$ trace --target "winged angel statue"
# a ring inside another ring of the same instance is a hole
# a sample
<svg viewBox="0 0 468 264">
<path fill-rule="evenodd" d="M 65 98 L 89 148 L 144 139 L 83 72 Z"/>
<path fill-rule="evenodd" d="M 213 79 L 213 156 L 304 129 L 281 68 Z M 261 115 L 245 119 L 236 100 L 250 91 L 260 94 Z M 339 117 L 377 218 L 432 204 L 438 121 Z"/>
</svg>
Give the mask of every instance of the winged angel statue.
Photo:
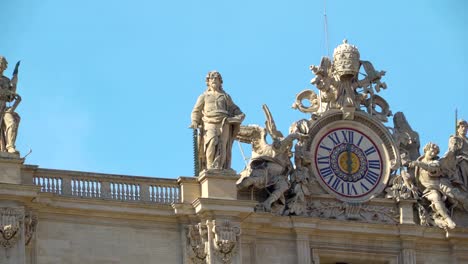
<svg viewBox="0 0 468 264">
<path fill-rule="evenodd" d="M 268 198 L 263 202 L 263 206 L 266 211 L 282 212 L 286 203 L 284 194 L 288 190 L 290 186 L 288 178 L 293 169 L 291 159 L 293 142 L 296 140 L 309 137 L 307 135 L 297 132 L 292 133 L 285 137 L 277 128 L 270 111 L 266 104 L 262 106 L 266 117 L 265 127 L 261 127 L 257 125 L 241 126 L 240 131 L 236 137 L 240 142 L 247 143 L 252 145 L 252 156 L 250 161 L 246 168 L 240 173 L 241 177 L 237 183 L 237 189 L 242 190 L 251 187 L 259 189 L 266 189 L 268 193 Z M 267 142 L 267 135 L 271 135 L 272 143 Z"/>
</svg>

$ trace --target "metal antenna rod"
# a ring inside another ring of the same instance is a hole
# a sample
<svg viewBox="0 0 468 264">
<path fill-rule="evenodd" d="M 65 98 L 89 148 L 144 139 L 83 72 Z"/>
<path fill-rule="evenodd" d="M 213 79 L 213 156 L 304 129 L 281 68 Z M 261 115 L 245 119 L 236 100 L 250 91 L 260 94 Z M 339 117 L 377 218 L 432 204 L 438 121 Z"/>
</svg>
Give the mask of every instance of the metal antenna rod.
<svg viewBox="0 0 468 264">
<path fill-rule="evenodd" d="M 328 30 L 328 24 L 326 10 L 326 0 L 324 0 L 324 21 L 325 39 L 325 43 L 327 52 L 327 56 L 330 57 L 329 43 Z"/>
</svg>

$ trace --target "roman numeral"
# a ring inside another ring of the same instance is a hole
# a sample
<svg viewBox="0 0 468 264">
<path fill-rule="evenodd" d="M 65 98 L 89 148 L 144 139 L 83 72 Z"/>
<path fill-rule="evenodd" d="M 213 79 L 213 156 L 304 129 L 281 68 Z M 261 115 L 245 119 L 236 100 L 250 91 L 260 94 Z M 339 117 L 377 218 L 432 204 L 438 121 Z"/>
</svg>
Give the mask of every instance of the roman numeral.
<svg viewBox="0 0 468 264">
<path fill-rule="evenodd" d="M 330 153 L 332 150 L 332 149 L 325 146 L 323 145 L 318 146 L 323 149 L 328 150 Z"/>
<path fill-rule="evenodd" d="M 374 146 L 371 146 L 371 147 L 364 151 L 366 156 L 370 156 L 369 155 L 376 152 L 376 150 Z"/>
<path fill-rule="evenodd" d="M 369 169 L 367 173 L 364 177 L 367 181 L 373 185 L 375 185 L 376 184 L 379 177 L 379 174 L 376 173 L 370 170 Z"/>
<path fill-rule="evenodd" d="M 357 146 L 361 146 L 360 145 L 363 139 L 363 138 L 362 134 L 357 143 Z"/>
<path fill-rule="evenodd" d="M 357 195 L 357 190 L 354 185 L 354 184 L 347 182 L 347 195 Z"/>
<path fill-rule="evenodd" d="M 320 169 L 320 173 L 323 178 L 325 178 L 333 174 L 331 167 L 325 167 Z"/>
<path fill-rule="evenodd" d="M 329 156 L 321 156 L 323 157 L 318 157 L 318 164 L 329 164 Z"/>
<path fill-rule="evenodd" d="M 364 182 L 360 182 L 360 186 L 367 191 L 369 191 L 369 188 L 362 183 Z"/>
<path fill-rule="evenodd" d="M 343 183 L 340 178 L 336 177 L 331 186 L 334 190 L 339 191 L 337 190 L 341 182 L 341 186 L 343 186 Z"/>
<path fill-rule="evenodd" d="M 369 160 L 368 163 L 369 164 L 368 168 L 371 169 L 375 169 L 380 170 L 381 164 L 380 165 L 380 160 Z"/>
<path fill-rule="evenodd" d="M 337 133 L 335 132 L 331 133 L 333 134 L 328 135 L 328 138 L 333 142 L 335 146 L 339 144 L 340 143 L 341 143 Z"/>
<path fill-rule="evenodd" d="M 341 131 L 344 141 L 347 143 L 353 144 L 354 140 L 354 131 L 350 131 L 349 130 L 345 131 Z"/>
</svg>

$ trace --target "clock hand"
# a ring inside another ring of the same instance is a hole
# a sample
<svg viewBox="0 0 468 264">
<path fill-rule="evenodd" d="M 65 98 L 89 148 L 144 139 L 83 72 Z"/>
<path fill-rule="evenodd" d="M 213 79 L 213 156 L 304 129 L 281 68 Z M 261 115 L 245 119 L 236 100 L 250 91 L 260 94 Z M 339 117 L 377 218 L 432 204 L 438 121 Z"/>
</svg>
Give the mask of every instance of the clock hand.
<svg viewBox="0 0 468 264">
<path fill-rule="evenodd" d="M 353 161 L 352 163 L 351 150 L 351 144 L 347 143 L 346 147 L 347 155 L 347 166 L 348 174 L 351 175 L 352 173 L 352 165 Z"/>
</svg>

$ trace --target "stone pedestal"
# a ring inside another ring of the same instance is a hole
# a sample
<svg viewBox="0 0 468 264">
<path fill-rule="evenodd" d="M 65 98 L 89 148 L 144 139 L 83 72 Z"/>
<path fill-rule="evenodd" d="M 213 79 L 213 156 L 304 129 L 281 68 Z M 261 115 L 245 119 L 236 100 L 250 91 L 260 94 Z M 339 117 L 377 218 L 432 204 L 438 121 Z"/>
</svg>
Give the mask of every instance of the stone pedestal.
<svg viewBox="0 0 468 264">
<path fill-rule="evenodd" d="M 196 178 L 190 177 L 179 177 L 178 181 L 177 181 L 180 187 L 181 191 L 181 203 L 188 204 L 190 204 L 198 198 L 201 196 L 200 184 Z"/>
<path fill-rule="evenodd" d="M 24 159 L 20 158 L 18 154 L 13 154 L 4 152 L 0 152 L 0 183 L 21 184 L 22 182 L 21 173 L 21 169 Z"/>
<path fill-rule="evenodd" d="M 208 170 L 206 171 L 202 171 L 198 177 L 198 181 L 201 186 L 201 198 L 211 198 L 237 200 L 237 193 L 236 182 L 239 177 L 233 170 Z"/>
</svg>

